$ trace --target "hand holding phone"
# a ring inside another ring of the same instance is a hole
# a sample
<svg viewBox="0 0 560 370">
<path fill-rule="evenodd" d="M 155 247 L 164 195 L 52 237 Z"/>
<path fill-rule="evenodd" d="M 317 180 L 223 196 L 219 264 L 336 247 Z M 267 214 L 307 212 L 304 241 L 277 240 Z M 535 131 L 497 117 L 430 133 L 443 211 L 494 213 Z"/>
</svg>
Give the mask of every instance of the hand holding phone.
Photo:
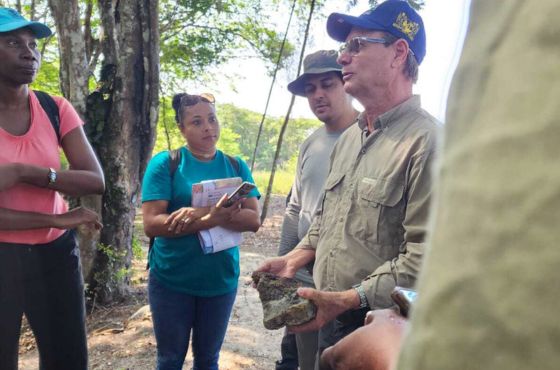
<svg viewBox="0 0 560 370">
<path fill-rule="evenodd" d="M 253 184 L 249 182 L 243 182 L 240 186 L 233 191 L 228 197 L 224 205 L 225 208 L 229 207 L 238 200 L 242 198 L 247 196 L 256 186 Z"/>
<path fill-rule="evenodd" d="M 414 290 L 400 287 L 396 286 L 391 293 L 391 297 L 395 303 L 399 306 L 401 315 L 405 317 L 408 317 L 412 304 L 416 300 L 417 296 L 417 292 Z"/>
</svg>

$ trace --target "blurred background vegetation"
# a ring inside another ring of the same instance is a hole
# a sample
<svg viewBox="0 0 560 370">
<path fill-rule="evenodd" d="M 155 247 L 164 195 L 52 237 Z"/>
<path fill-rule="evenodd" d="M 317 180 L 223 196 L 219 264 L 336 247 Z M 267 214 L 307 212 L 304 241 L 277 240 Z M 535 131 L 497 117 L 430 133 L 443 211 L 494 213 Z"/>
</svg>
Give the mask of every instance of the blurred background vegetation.
<svg viewBox="0 0 560 370">
<path fill-rule="evenodd" d="M 232 104 L 221 104 L 217 101 L 217 113 L 221 127 L 221 136 L 218 145 L 219 149 L 231 155 L 239 156 L 249 164 L 254 149 L 256 133 L 263 113 L 240 108 Z M 289 123 L 281 151 L 272 189 L 273 194 L 286 195 L 290 190 L 294 177 L 300 145 L 310 133 L 321 125 L 319 120 L 305 118 L 292 118 Z M 271 168 L 277 141 L 284 117 L 278 117 L 268 116 L 265 121 L 260 144 L 257 153 L 253 175 L 255 181 L 262 194 L 265 190 L 269 180 Z M 171 106 L 172 96 L 160 97 L 160 111 L 157 129 L 155 146 L 152 155 L 182 146 L 185 142 L 175 122 L 174 112 Z M 40 75 L 33 85 L 33 89 L 39 89 L 57 95 L 61 95 L 57 84 L 48 83 L 57 79 L 58 69 L 56 61 L 51 62 L 47 61 L 42 66 Z M 67 163 L 64 157 L 62 162 Z"/>
<path fill-rule="evenodd" d="M 155 146 L 152 154 L 184 145 L 184 141 L 175 123 L 171 101 L 173 93 L 185 91 L 185 86 L 197 85 L 204 86 L 206 82 L 213 79 L 213 68 L 230 59 L 259 58 L 266 61 L 271 75 L 281 39 L 280 34 L 255 22 L 246 22 L 247 17 L 258 17 L 262 21 L 275 11 L 287 6 L 290 2 L 278 0 L 233 2 L 160 0 L 160 29 L 161 35 L 160 104 Z M 222 127 L 219 148 L 228 154 L 239 156 L 250 165 L 263 112 L 255 112 L 228 104 L 220 104 L 220 95 L 208 90 L 217 97 L 217 112 Z M 299 146 L 310 133 L 321 124 L 318 120 L 302 118 L 291 118 L 284 138 L 272 189 L 273 194 L 287 194 L 293 181 Z M 265 119 L 255 160 L 253 176 L 262 193 L 266 190 L 278 139 L 284 117 L 269 116 Z M 60 59 L 56 36 L 40 41 L 43 58 L 40 73 L 32 87 L 56 95 L 62 95 L 59 82 Z M 46 7 L 46 1 L 32 2 L 13 2 L 0 0 L 0 4 L 21 9 L 23 13 L 46 22 L 54 29 L 53 22 Z M 302 27 L 307 1 L 297 1 L 296 12 L 298 21 L 295 27 Z M 280 65 L 282 69 L 294 53 L 294 45 L 289 42 L 285 46 Z M 99 82 L 95 75 L 99 74 L 99 64 L 89 80 L 90 92 L 99 88 Z M 99 19 L 93 14 L 91 24 L 94 29 L 99 28 Z M 203 16 L 205 20 L 202 27 L 195 25 Z"/>
<path fill-rule="evenodd" d="M 221 104 L 217 101 L 217 113 L 221 127 L 221 136 L 218 145 L 219 149 L 231 155 L 237 155 L 249 163 L 254 149 L 255 137 L 262 114 L 228 104 Z M 279 169 L 276 173 L 272 193 L 277 194 L 288 194 L 294 178 L 299 147 L 308 135 L 321 124 L 317 119 L 295 118 L 290 120 L 284 140 L 278 163 Z M 265 191 L 269 178 L 277 140 L 284 118 L 268 116 L 265 122 L 256 158 L 253 176 L 261 192 Z M 171 97 L 164 97 L 161 102 L 156 142 L 153 154 L 163 151 L 176 148 L 184 144 L 184 140 L 175 122 L 173 109 L 171 107 Z"/>
</svg>

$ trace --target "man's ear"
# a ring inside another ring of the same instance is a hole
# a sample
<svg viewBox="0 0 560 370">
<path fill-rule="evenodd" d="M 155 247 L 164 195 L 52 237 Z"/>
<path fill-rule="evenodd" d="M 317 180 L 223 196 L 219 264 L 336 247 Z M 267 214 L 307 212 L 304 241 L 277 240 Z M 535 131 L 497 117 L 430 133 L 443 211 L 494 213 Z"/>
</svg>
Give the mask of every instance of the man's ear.
<svg viewBox="0 0 560 370">
<path fill-rule="evenodd" d="M 399 39 L 393 44 L 395 52 L 395 56 L 393 61 L 392 66 L 396 68 L 400 68 L 402 66 L 406 63 L 407 55 L 411 52 L 409 49 L 408 43 L 403 39 Z"/>
</svg>

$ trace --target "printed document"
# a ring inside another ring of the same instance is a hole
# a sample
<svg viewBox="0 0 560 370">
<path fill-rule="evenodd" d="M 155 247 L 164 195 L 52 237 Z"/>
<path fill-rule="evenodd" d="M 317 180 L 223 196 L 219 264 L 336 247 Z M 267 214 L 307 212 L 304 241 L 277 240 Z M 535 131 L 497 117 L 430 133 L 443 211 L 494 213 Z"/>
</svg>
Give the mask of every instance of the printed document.
<svg viewBox="0 0 560 370">
<path fill-rule="evenodd" d="M 239 176 L 232 178 L 228 178 L 203 181 L 192 185 L 192 207 L 209 207 L 215 205 L 221 198 L 224 194 L 233 192 L 243 181 Z M 199 238 L 204 255 L 205 254 L 215 253 L 241 244 L 242 240 L 242 233 L 229 230 L 219 226 L 206 230 L 199 231 Z"/>
</svg>

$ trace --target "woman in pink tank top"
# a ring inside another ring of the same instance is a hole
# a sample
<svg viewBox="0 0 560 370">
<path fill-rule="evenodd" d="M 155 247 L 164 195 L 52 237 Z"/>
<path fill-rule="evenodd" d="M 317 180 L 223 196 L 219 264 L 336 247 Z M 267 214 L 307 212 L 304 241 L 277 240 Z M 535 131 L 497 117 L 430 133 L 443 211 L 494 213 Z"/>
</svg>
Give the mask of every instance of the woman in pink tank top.
<svg viewBox="0 0 560 370">
<path fill-rule="evenodd" d="M 63 98 L 53 97 L 59 113 L 58 133 L 34 92 L 28 86 L 35 78 L 40 65 L 41 56 L 37 46 L 37 39 L 49 36 L 52 32 L 45 24 L 27 21 L 13 9 L 0 8 L 0 369 L 16 370 L 18 361 L 18 341 L 24 313 L 34 333 L 40 353 L 41 369 L 62 369 L 87 370 L 87 349 L 85 325 L 84 288 L 76 236 L 73 229 L 79 225 L 100 229 L 101 225 L 97 213 L 84 208 L 69 209 L 61 194 L 75 196 L 104 193 L 104 179 L 102 171 L 82 127 L 83 123 L 70 103 Z M 60 147 L 64 152 L 70 165 L 71 170 L 60 170 Z"/>
</svg>

